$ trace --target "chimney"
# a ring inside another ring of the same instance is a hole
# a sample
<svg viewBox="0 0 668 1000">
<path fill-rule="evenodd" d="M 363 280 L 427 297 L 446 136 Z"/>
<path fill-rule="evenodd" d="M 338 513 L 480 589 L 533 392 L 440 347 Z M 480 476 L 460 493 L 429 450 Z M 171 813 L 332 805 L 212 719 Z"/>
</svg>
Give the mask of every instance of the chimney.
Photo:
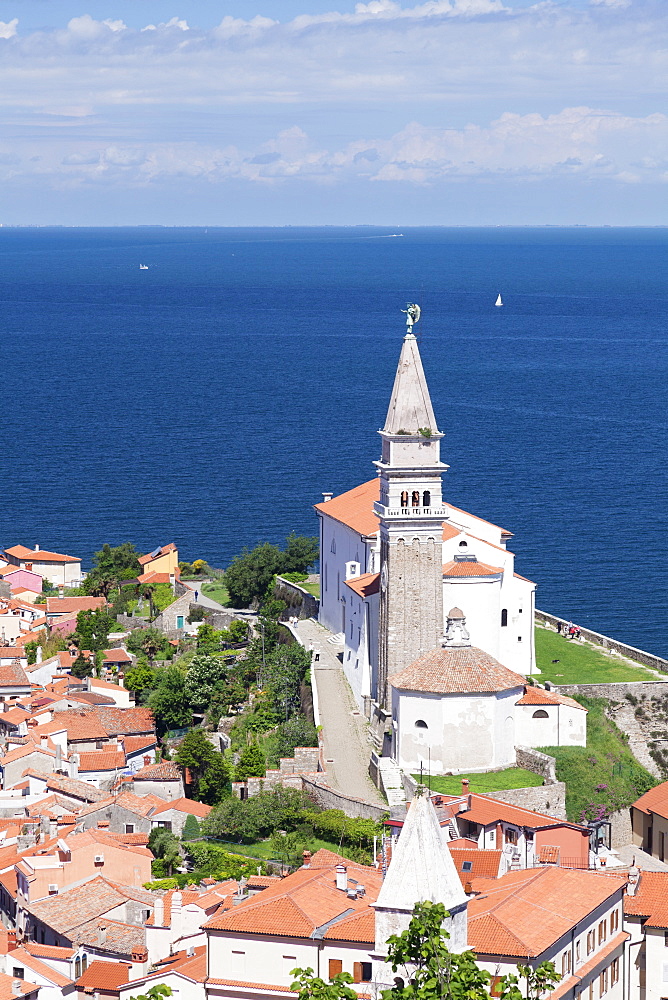
<svg viewBox="0 0 668 1000">
<path fill-rule="evenodd" d="M 323 503 L 329 502 L 332 498 L 333 496 L 333 492 L 324 492 L 322 493 L 323 499 Z"/>
<path fill-rule="evenodd" d="M 336 874 L 336 888 L 342 891 L 347 891 L 347 868 L 343 865 L 338 865 L 335 870 Z"/>
<path fill-rule="evenodd" d="M 172 896 L 171 905 L 171 929 L 176 938 L 180 937 L 182 932 L 182 895 L 180 891 L 174 891 Z"/>
<path fill-rule="evenodd" d="M 7 948 L 8 952 L 18 949 L 17 935 L 16 931 L 9 931 L 7 935 Z"/>
<path fill-rule="evenodd" d="M 175 593 L 175 574 L 170 572 L 169 577 L 169 582 L 173 593 Z"/>
<path fill-rule="evenodd" d="M 628 874 L 628 880 L 626 888 L 626 894 L 629 896 L 635 896 L 639 885 L 640 876 L 640 872 L 635 863 L 635 855 Z"/>
<path fill-rule="evenodd" d="M 63 586 L 62 584 L 58 586 L 58 594 L 60 600 L 64 597 L 64 584 Z"/>
<path fill-rule="evenodd" d="M 37 552 L 40 551 L 40 547 L 39 544 L 35 544 L 34 547 L 33 551 Z"/>
<path fill-rule="evenodd" d="M 38 664 L 42 663 L 43 658 L 43 654 L 41 645 L 38 645 L 37 649 L 36 650 L 36 663 Z"/>
<path fill-rule="evenodd" d="M 362 884 L 358 884 L 357 887 L 357 897 L 361 897 L 365 896 L 365 886 Z"/>
<path fill-rule="evenodd" d="M 467 896 L 469 896 L 473 894 L 472 885 L 470 881 L 467 881 L 464 885 L 464 891 Z"/>
<path fill-rule="evenodd" d="M 48 749 L 48 736 L 41 736 L 40 739 L 40 745 L 41 749 Z"/>
<path fill-rule="evenodd" d="M 78 778 L 78 768 L 80 759 L 78 753 L 76 753 L 71 755 L 70 760 L 70 777 L 74 778 Z"/>
<path fill-rule="evenodd" d="M 310 868 L 311 860 L 311 852 L 308 850 L 303 850 L 303 868 Z"/>
<path fill-rule="evenodd" d="M 462 778 L 462 795 L 464 796 L 469 794 L 470 782 L 468 778 Z"/>
<path fill-rule="evenodd" d="M 55 763 L 54 767 L 56 772 L 59 772 L 62 768 L 62 750 L 60 745 L 56 743 L 55 758 Z"/>
<path fill-rule="evenodd" d="M 107 937 L 107 926 L 103 923 L 98 924 L 99 940 L 100 945 L 105 945 Z"/>
<path fill-rule="evenodd" d="M 18 979 L 12 979 L 12 994 L 15 996 L 23 996 L 22 980 Z"/>
<path fill-rule="evenodd" d="M 160 927 L 164 926 L 164 905 L 162 897 L 156 897 L 154 904 L 153 921 L 155 927 Z"/>
</svg>

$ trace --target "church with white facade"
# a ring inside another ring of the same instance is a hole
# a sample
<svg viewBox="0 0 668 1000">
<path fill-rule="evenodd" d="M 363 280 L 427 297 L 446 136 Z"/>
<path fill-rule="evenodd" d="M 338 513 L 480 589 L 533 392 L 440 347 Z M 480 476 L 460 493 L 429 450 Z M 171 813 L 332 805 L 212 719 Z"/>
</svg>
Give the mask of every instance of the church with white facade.
<svg viewBox="0 0 668 1000">
<path fill-rule="evenodd" d="M 535 583 L 515 572 L 514 555 L 506 546 L 513 533 L 451 505 L 443 495 L 443 478 L 448 467 L 441 459 L 442 432 L 438 429 L 416 340 L 410 325 L 402 347 L 384 427 L 380 431 L 381 453 L 375 478 L 337 496 L 326 493 L 316 508 L 320 523 L 320 621 L 344 642 L 343 668 L 360 711 L 370 719 L 379 749 L 407 771 L 427 767 L 434 773 L 501 768 L 515 763 L 515 746 L 586 745 L 586 712 L 576 701 L 525 683 L 537 675 L 533 635 Z"/>
</svg>

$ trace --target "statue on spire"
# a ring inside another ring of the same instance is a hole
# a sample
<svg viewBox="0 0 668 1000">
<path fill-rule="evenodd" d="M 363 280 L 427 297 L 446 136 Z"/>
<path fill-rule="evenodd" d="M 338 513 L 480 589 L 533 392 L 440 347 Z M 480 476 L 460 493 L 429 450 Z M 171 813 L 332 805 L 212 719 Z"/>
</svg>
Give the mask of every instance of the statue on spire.
<svg viewBox="0 0 668 1000">
<path fill-rule="evenodd" d="M 407 333 L 412 335 L 412 327 L 420 320 L 421 311 L 420 306 L 414 303 L 408 303 L 407 308 L 401 311 L 406 314 L 407 320 L 406 318 Z"/>
</svg>

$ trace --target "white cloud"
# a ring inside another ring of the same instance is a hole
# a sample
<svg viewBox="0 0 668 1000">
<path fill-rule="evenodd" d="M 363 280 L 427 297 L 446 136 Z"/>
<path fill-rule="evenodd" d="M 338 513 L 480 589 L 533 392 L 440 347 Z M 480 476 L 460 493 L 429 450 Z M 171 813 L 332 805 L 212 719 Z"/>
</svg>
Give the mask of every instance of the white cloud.
<svg viewBox="0 0 668 1000">
<path fill-rule="evenodd" d="M 9 39 L 13 37 L 17 34 L 18 18 L 15 18 L 8 22 L 0 21 L 0 38 L 5 39 Z"/>
</svg>

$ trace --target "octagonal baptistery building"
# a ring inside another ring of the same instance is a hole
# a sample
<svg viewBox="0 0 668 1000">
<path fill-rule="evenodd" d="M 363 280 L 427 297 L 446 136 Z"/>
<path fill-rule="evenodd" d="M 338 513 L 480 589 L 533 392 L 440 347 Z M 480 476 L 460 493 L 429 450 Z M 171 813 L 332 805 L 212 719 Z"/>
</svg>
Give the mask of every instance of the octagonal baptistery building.
<svg viewBox="0 0 668 1000">
<path fill-rule="evenodd" d="M 402 769 L 415 773 L 422 765 L 433 774 L 463 771 L 482 771 L 514 765 L 516 738 L 515 732 L 516 704 L 524 693 L 525 679 L 482 650 L 469 644 L 463 613 L 456 607 L 449 612 L 446 634 L 442 645 L 417 658 L 407 667 L 390 677 L 392 692 L 393 757 Z"/>
</svg>

